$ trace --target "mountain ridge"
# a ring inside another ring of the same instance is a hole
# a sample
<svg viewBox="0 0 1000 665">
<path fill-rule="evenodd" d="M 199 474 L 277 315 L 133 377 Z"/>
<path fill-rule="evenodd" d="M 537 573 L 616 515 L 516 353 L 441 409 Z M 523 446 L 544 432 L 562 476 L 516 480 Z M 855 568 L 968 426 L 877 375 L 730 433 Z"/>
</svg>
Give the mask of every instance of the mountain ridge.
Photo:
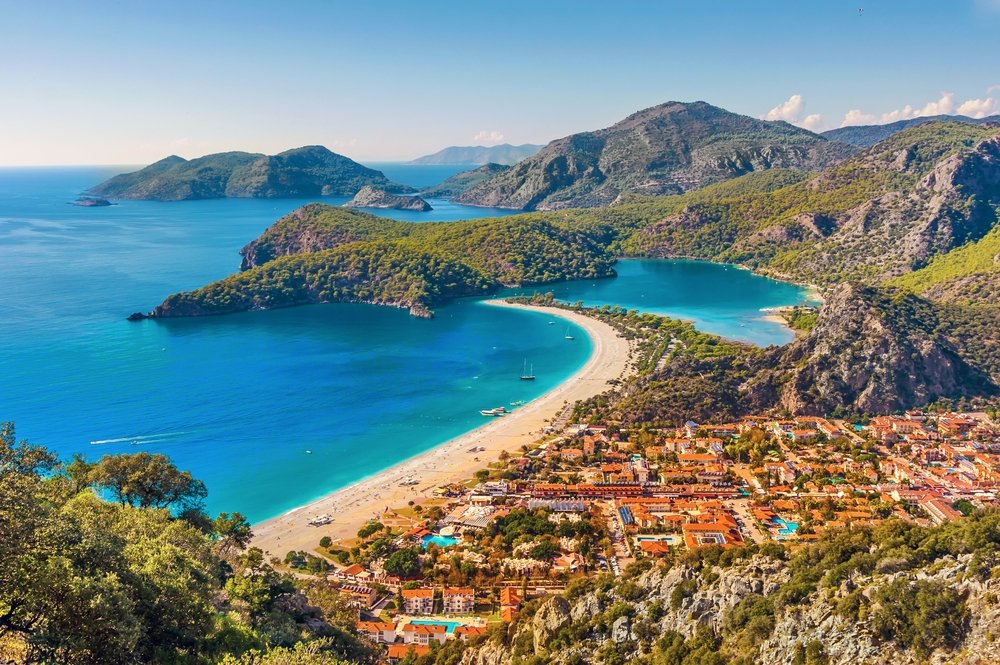
<svg viewBox="0 0 1000 665">
<path fill-rule="evenodd" d="M 509 166 L 534 155 L 545 146 L 537 144 L 528 144 L 514 145 L 506 143 L 494 146 L 449 146 L 431 154 L 419 157 L 406 163 L 413 165 L 461 165 L 478 166 L 490 163 L 505 165 Z"/>
<path fill-rule="evenodd" d="M 960 115 L 942 115 L 916 117 L 879 125 L 860 125 L 843 127 L 825 131 L 819 134 L 825 137 L 859 147 L 869 147 L 892 136 L 900 131 L 929 122 L 959 122 L 967 124 L 977 124 L 1000 123 L 1000 115 L 994 115 L 982 118 L 976 118 Z"/>
<path fill-rule="evenodd" d="M 816 134 L 783 122 L 765 121 L 733 113 L 703 102 L 669 102 L 637 112 L 607 128 L 574 134 L 548 143 L 539 153 L 514 165 L 511 169 L 459 195 L 454 201 L 461 204 L 529 210 L 548 210 L 609 205 L 626 192 L 657 195 L 681 193 L 753 171 L 775 168 L 815 169 L 842 161 L 855 151 L 853 147 L 828 140 Z"/>
</svg>

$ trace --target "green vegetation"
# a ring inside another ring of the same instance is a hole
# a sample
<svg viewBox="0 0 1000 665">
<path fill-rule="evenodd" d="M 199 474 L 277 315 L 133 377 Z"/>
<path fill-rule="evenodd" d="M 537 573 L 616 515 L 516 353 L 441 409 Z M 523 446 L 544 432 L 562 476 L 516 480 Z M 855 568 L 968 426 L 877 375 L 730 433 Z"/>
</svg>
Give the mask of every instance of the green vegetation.
<svg viewBox="0 0 1000 665">
<path fill-rule="evenodd" d="M 357 301 L 406 306 L 421 312 L 453 297 L 483 294 L 506 285 L 542 283 L 574 278 L 598 278 L 612 275 L 613 257 L 593 233 L 571 230 L 567 225 L 534 220 L 511 222 L 499 219 L 443 224 L 413 224 L 384 220 L 365 214 L 314 204 L 292 214 L 309 220 L 300 224 L 288 217 L 278 222 L 243 252 L 255 267 L 191 292 L 172 295 L 156 310 L 156 316 L 189 316 L 274 308 L 307 303 Z M 311 239 L 310 251 L 283 256 L 302 245 L 296 239 L 304 234 Z"/>
<path fill-rule="evenodd" d="M 343 658 L 356 662 L 374 662 L 374 654 L 348 631 L 353 622 L 311 606 L 293 578 L 276 571 L 257 549 L 242 552 L 251 534 L 243 516 L 224 514 L 211 521 L 197 506 L 205 488 L 159 455 L 110 455 L 92 466 L 79 459 L 64 465 L 43 448 L 17 441 L 12 423 L 0 425 L 0 659 L 30 663 L 155 663 L 274 662 L 331 663 Z M 302 659 L 284 661 L 269 651 L 277 647 L 292 648 Z M 95 491 L 112 495 L 116 501 L 104 501 Z"/>
<path fill-rule="evenodd" d="M 394 191 L 413 191 L 409 187 L 393 184 L 380 172 L 363 166 L 341 155 L 332 152 L 321 146 L 305 146 L 272 156 L 241 152 L 216 153 L 191 160 L 170 156 L 136 172 L 118 175 L 92 188 L 89 193 L 113 199 L 140 199 L 168 201 L 233 197 L 265 198 L 328 196 L 352 196 L 366 184 Z"/>
<path fill-rule="evenodd" d="M 555 635 L 540 654 L 535 645 L 508 639 L 531 622 L 535 607 L 529 604 L 512 629 L 488 639 L 507 649 L 503 663 L 635 663 L 639 665 L 744 665 L 775 660 L 783 647 L 768 640 L 781 630 L 780 639 L 801 638 L 785 647 L 795 664 L 822 665 L 832 660 L 825 643 L 810 636 L 820 623 L 826 636 L 831 630 L 847 634 L 837 642 L 871 646 L 873 652 L 885 644 L 902 659 L 926 662 L 937 648 L 952 656 L 957 655 L 969 630 L 970 612 L 965 594 L 989 581 L 1000 552 L 1000 511 L 975 512 L 968 518 L 928 529 L 892 519 L 877 527 L 852 527 L 826 532 L 815 543 L 793 551 L 776 542 L 727 550 L 705 546 L 666 560 L 666 568 L 637 564 L 616 580 L 594 577 L 569 584 L 564 595 L 570 604 L 572 620 Z M 611 639 L 613 624 L 624 616 L 630 625 L 627 638 Z M 694 622 L 697 627 L 686 637 L 679 630 L 688 631 Z M 723 576 L 730 581 L 720 587 Z"/>
<path fill-rule="evenodd" d="M 977 303 L 1000 303 L 1000 262 L 997 258 L 1000 254 L 1000 225 L 980 239 L 936 257 L 923 268 L 894 279 L 891 284 L 921 294 L 930 295 L 938 299 L 946 295 L 950 301 L 960 304 Z"/>
</svg>

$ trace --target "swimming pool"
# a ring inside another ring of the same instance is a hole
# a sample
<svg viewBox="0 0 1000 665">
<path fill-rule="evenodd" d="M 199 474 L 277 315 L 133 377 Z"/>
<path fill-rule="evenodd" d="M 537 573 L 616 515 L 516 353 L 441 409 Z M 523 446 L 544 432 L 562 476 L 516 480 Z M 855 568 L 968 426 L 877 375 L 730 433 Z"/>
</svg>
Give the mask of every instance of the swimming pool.
<svg viewBox="0 0 1000 665">
<path fill-rule="evenodd" d="M 781 518 L 776 517 L 774 521 L 779 525 L 778 536 L 789 536 L 794 534 L 798 528 L 798 523 L 785 521 Z"/>
<path fill-rule="evenodd" d="M 429 534 L 423 537 L 422 545 L 424 550 L 426 550 L 429 544 L 433 543 L 442 548 L 449 547 L 455 545 L 459 542 L 458 538 L 450 536 L 445 536 L 437 534 Z"/>
<path fill-rule="evenodd" d="M 461 622 L 453 621 L 429 620 L 412 620 L 408 623 L 420 625 L 441 625 L 446 627 L 446 633 L 453 633 L 456 627 L 457 627 L 463 624 Z"/>
</svg>

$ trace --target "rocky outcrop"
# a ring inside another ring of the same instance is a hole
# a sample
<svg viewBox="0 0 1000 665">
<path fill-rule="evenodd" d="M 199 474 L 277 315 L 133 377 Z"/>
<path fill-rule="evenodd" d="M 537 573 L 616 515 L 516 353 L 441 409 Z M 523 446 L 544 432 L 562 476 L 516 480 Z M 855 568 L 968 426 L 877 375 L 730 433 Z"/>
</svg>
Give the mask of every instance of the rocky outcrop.
<svg viewBox="0 0 1000 665">
<path fill-rule="evenodd" d="M 570 623 L 571 619 L 569 602 L 560 596 L 552 596 L 544 601 L 531 620 L 531 627 L 535 652 L 540 653 L 546 651 L 552 639 L 566 626 Z"/>
<path fill-rule="evenodd" d="M 822 308 L 815 326 L 807 335 L 786 346 L 774 350 L 753 361 L 755 372 L 742 388 L 751 409 L 779 407 L 793 413 L 821 415 L 844 409 L 865 413 L 888 413 L 929 403 L 938 398 L 997 394 L 997 388 L 984 374 L 970 366 L 943 336 L 936 332 L 938 324 L 935 306 L 915 296 L 846 284 L 833 291 Z"/>
<path fill-rule="evenodd" d="M 402 192 L 413 191 L 409 187 L 394 184 L 379 171 L 368 168 L 321 146 L 305 146 L 272 156 L 242 152 L 218 153 L 190 160 L 175 156 L 170 156 L 136 172 L 118 175 L 90 189 L 90 194 L 111 199 L 135 199 L 167 201 L 220 198 L 282 198 L 328 196 L 351 196 L 367 184 Z"/>
<path fill-rule="evenodd" d="M 80 207 L 104 207 L 113 205 L 111 202 L 103 198 L 87 196 L 81 196 L 74 201 L 73 204 Z"/>
<path fill-rule="evenodd" d="M 776 168 L 816 169 L 838 162 L 851 154 L 854 149 L 783 122 L 769 122 L 735 114 L 702 102 L 688 103 L 671 102 L 638 112 L 609 128 L 572 135 L 552 142 L 531 158 L 459 195 L 455 202 L 474 205 L 532 210 L 544 210 L 611 205 L 624 191 L 645 194 L 676 194 L 755 171 Z"/>
<path fill-rule="evenodd" d="M 418 211 L 432 211 L 432 206 L 418 196 L 406 196 L 392 194 L 384 190 L 367 185 L 354 195 L 351 201 L 343 205 L 347 207 L 391 209 Z"/>
<path fill-rule="evenodd" d="M 1000 627 L 1000 605 L 994 601 L 1000 591 L 1000 580 L 968 574 L 973 557 L 966 555 L 957 557 L 945 556 L 928 570 L 854 576 L 838 588 L 817 590 L 796 603 L 768 603 L 791 579 L 788 564 L 759 555 L 730 567 L 708 566 L 702 569 L 677 564 L 664 570 L 655 568 L 633 580 L 643 597 L 639 600 L 617 597 L 617 593 L 592 591 L 574 599 L 567 609 L 573 617 L 571 628 L 579 639 L 554 651 L 532 642 L 536 652 L 551 664 L 627 662 L 641 654 L 648 654 L 651 646 L 665 634 L 678 634 L 690 640 L 704 630 L 723 638 L 713 650 L 730 656 L 717 660 L 683 662 L 756 662 L 778 665 L 801 664 L 806 645 L 816 644 L 824 659 L 804 662 L 825 662 L 831 665 L 915 665 L 922 664 L 983 665 L 994 662 L 995 636 Z M 929 654 L 919 654 L 876 633 L 869 621 L 855 621 L 840 610 L 840 603 L 854 592 L 862 593 L 869 604 L 876 597 L 877 591 L 899 578 L 943 583 L 957 591 L 971 617 L 963 635 L 954 636 L 957 648 L 938 647 Z M 521 623 L 507 640 L 493 639 L 465 652 L 462 665 L 505 665 L 529 660 L 532 654 L 524 653 L 519 636 L 534 629 L 537 618 L 531 619 L 531 628 Z M 731 619 L 735 606 L 757 600 L 762 608 L 742 622 L 772 614 L 773 622 L 760 621 L 753 627 L 755 638 L 729 642 L 741 621 Z M 580 611 L 580 606 L 593 606 L 595 598 L 603 596 L 616 606 L 628 605 L 632 611 L 606 623 L 601 614 Z M 560 608 L 552 627 L 568 625 Z M 541 605 L 549 618 L 554 602 L 550 597 Z M 729 661 L 735 651 L 743 652 L 743 660 Z M 635 629 L 636 623 L 644 623 L 642 632 Z"/>
</svg>

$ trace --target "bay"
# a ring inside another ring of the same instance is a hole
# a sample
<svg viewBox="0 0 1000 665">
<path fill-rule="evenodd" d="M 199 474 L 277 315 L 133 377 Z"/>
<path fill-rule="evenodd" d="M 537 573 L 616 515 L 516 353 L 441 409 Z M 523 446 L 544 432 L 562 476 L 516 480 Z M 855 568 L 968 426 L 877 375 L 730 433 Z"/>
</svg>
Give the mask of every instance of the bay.
<svg viewBox="0 0 1000 665">
<path fill-rule="evenodd" d="M 141 451 L 164 453 L 208 485 L 208 511 L 241 511 L 255 522 L 279 514 L 481 425 L 479 410 L 537 397 L 578 370 L 592 349 L 584 332 L 572 326 L 574 341 L 564 339 L 566 325 L 549 325 L 549 316 L 490 307 L 473 299 L 442 306 L 433 320 L 414 319 L 401 310 L 361 305 L 324 305 L 203 319 L 125 322 L 127 313 L 148 310 L 171 292 L 194 288 L 237 270 L 238 248 L 306 200 L 218 200 L 163 203 L 128 201 L 100 209 L 68 205 L 82 190 L 123 169 L 110 167 L 0 169 L 0 420 L 15 420 L 20 436 L 51 448 L 62 457 Z M 676 271 L 668 288 L 654 289 L 669 262 L 622 262 L 619 279 L 552 285 L 568 298 L 664 306 L 682 315 L 678 302 L 660 302 L 676 292 L 702 292 L 702 319 L 734 317 L 753 332 L 761 325 L 756 307 L 801 301 L 802 290 L 731 269 L 692 262 Z M 436 220 L 510 213 L 443 204 L 432 213 L 376 212 L 399 219 Z M 705 300 L 704 288 L 757 283 L 760 296 L 751 304 Z M 524 360 L 533 363 L 536 382 L 518 380 Z M 409 171 L 412 183 L 432 176 Z"/>
</svg>

